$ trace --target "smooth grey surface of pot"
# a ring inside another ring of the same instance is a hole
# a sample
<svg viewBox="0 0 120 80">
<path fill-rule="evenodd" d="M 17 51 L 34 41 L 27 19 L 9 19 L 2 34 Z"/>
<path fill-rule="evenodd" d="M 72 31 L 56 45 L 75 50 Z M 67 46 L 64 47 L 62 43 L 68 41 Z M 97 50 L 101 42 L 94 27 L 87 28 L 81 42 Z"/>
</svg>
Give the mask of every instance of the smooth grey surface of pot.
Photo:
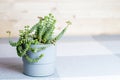
<svg viewBox="0 0 120 80">
<path fill-rule="evenodd" d="M 32 63 L 31 63 L 28 61 L 23 57 L 23 73 L 30 76 L 48 76 L 54 74 L 55 70 L 55 66 L 56 54 L 56 49 L 55 45 L 49 44 L 45 45 L 33 45 L 30 47 L 37 47 L 48 46 L 48 45 L 50 46 L 46 48 L 46 49 L 36 53 L 30 52 L 27 53 L 29 56 L 30 57 L 34 59 L 35 58 L 36 58 L 42 54 L 44 55 L 38 62 Z"/>
</svg>

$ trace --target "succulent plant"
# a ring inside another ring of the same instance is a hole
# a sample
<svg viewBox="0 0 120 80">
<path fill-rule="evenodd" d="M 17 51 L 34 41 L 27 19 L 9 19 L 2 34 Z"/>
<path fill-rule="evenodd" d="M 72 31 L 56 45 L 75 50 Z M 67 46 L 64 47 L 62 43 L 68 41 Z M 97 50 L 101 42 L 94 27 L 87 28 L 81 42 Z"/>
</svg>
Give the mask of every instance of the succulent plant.
<svg viewBox="0 0 120 80">
<path fill-rule="evenodd" d="M 31 45 L 37 45 L 48 44 L 52 44 L 56 45 L 55 44 L 62 36 L 66 30 L 69 25 L 71 25 L 71 22 L 69 21 L 65 22 L 67 23 L 67 25 L 58 35 L 54 37 L 53 34 L 54 33 L 56 20 L 52 14 L 51 13 L 47 16 L 42 17 L 44 18 L 40 17 L 39 16 L 39 21 L 33 26 L 30 28 L 30 26 L 28 26 L 28 25 L 24 27 L 24 30 L 19 30 L 19 34 L 20 32 L 19 36 L 20 36 L 18 41 L 16 42 L 12 42 L 10 38 L 10 36 L 11 32 L 9 31 L 6 32 L 9 34 L 9 42 L 11 46 L 16 47 L 17 53 L 18 56 L 20 57 L 24 57 L 30 62 L 38 62 L 38 60 L 42 58 L 44 55 L 42 54 L 37 58 L 34 59 L 30 58 L 28 54 L 27 53 L 28 51 L 32 51 L 34 53 L 41 51 L 47 48 L 48 47 L 50 46 L 45 46 L 38 48 L 32 48 Z"/>
</svg>

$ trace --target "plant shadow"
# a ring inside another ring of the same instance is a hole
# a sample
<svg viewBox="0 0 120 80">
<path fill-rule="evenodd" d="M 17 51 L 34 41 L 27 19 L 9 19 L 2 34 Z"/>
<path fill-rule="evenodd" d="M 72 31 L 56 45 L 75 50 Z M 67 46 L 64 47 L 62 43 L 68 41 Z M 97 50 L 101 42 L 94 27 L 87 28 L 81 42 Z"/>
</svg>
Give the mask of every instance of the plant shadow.
<svg viewBox="0 0 120 80">
<path fill-rule="evenodd" d="M 55 73 L 55 74 L 49 76 L 41 77 L 36 77 L 28 76 L 23 73 L 23 67 L 22 60 L 18 58 L 0 58 L 0 79 L 19 79 L 17 78 L 22 79 L 27 79 L 25 78 L 30 79 L 39 79 L 44 80 L 45 78 L 45 80 L 49 78 L 55 78 L 55 80 L 59 80 L 59 76 L 57 72 L 57 69 Z"/>
<path fill-rule="evenodd" d="M 22 69 L 23 71 L 22 67 L 22 63 L 20 59 L 16 58 L 0 58 L 0 69 L 4 71 L 4 70 L 7 71 L 11 71 L 11 73 L 14 72 L 18 73 L 22 73 Z"/>
</svg>

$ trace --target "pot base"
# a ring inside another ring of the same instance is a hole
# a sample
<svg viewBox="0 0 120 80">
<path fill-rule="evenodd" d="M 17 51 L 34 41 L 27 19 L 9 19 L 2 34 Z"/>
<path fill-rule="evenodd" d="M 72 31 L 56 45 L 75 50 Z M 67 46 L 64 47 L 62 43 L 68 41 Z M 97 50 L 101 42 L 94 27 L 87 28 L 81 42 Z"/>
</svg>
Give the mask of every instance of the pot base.
<svg viewBox="0 0 120 80">
<path fill-rule="evenodd" d="M 34 77 L 32 76 L 36 77 L 34 76 L 38 77 L 36 76 L 47 76 L 51 75 L 55 73 L 55 65 L 53 63 L 47 64 L 36 64 L 32 65 L 34 64 L 30 65 L 32 64 L 27 64 L 25 63 L 23 67 L 23 73 L 26 75 Z"/>
</svg>

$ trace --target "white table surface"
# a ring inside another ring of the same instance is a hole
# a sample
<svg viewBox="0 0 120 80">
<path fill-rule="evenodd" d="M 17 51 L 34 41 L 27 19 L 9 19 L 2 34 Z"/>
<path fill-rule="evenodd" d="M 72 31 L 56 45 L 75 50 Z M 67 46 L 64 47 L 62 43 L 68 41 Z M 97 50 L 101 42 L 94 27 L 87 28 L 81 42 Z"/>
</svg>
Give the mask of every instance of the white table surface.
<svg viewBox="0 0 120 80">
<path fill-rule="evenodd" d="M 22 67 L 22 63 L 21 58 L 18 58 L 16 54 L 15 48 L 13 48 L 10 46 L 9 46 L 8 42 L 2 39 L 0 42 L 0 80 L 16 80 L 20 79 L 25 80 L 120 80 L 120 43 L 119 39 L 115 40 L 103 40 L 103 41 L 98 38 L 89 37 L 89 40 L 85 41 L 84 40 L 82 41 L 76 40 L 78 41 L 63 42 L 59 42 L 57 45 L 57 51 L 56 72 L 54 75 L 46 77 L 30 77 L 23 74 Z"/>
<path fill-rule="evenodd" d="M 89 56 L 65 56 L 57 57 L 57 66 L 56 73 L 54 75 L 46 77 L 31 77 L 27 76 L 22 73 L 23 72 L 22 69 L 22 62 L 20 58 L 0 58 L 0 80 L 3 79 L 3 80 L 5 79 L 9 79 L 7 80 L 12 79 L 10 80 L 15 79 L 32 79 L 45 80 L 43 79 L 60 80 L 58 79 L 62 80 L 64 78 L 78 78 L 82 80 L 82 79 L 87 80 L 91 80 L 95 78 L 97 78 L 94 80 L 103 80 L 107 79 L 108 80 L 114 80 L 114 79 L 116 80 L 116 76 L 118 80 L 120 79 L 120 58 L 116 57 L 118 56 L 110 55 L 91 55 Z M 106 79 L 104 79 L 100 79 L 104 77 Z"/>
</svg>

